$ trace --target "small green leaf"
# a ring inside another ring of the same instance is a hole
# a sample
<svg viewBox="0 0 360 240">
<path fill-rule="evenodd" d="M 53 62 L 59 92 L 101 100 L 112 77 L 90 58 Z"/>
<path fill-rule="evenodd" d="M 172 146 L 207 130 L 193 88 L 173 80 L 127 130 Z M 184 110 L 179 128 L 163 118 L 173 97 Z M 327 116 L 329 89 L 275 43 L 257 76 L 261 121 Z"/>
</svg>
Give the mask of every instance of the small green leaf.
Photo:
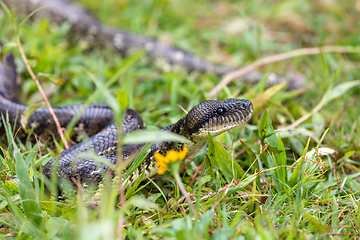
<svg viewBox="0 0 360 240">
<path fill-rule="evenodd" d="M 17 44 L 14 42 L 10 42 L 3 44 L 3 45 L 0 49 L 1 50 L 0 53 L 0 59 L 1 63 L 3 61 L 3 57 L 8 53 L 12 51 L 12 50 L 17 48 Z"/>
<path fill-rule="evenodd" d="M 206 183 L 210 181 L 211 181 L 211 177 L 210 175 L 206 175 L 206 176 L 201 177 L 198 182 L 198 186 L 199 188 Z"/>
<path fill-rule="evenodd" d="M 189 140 L 184 137 L 177 134 L 171 132 L 161 131 L 141 130 L 136 130 L 138 131 L 131 132 L 123 138 L 123 143 L 124 145 L 135 144 L 145 143 L 157 141 L 171 141 L 178 142 L 189 143 Z"/>
<path fill-rule="evenodd" d="M 21 114 L 20 122 L 22 127 L 25 131 L 27 133 L 28 133 L 32 130 L 28 128 L 30 128 L 33 127 L 28 125 L 28 122 L 33 113 L 40 107 L 38 106 L 28 106 L 25 111 Z"/>
<path fill-rule="evenodd" d="M 246 143 L 241 140 L 239 140 L 244 148 L 245 148 L 246 151 L 251 160 L 251 161 L 255 161 L 257 157 L 256 156 L 256 155 L 252 150 L 250 147 L 248 147 Z"/>
<path fill-rule="evenodd" d="M 200 234 L 201 233 L 205 233 L 205 232 L 214 216 L 215 211 L 213 210 L 215 209 L 210 209 L 210 210 L 202 215 L 201 218 L 199 225 Z"/>
<path fill-rule="evenodd" d="M 285 149 L 282 141 L 279 135 L 278 138 L 278 150 L 279 150 L 278 154 L 276 154 L 275 159 L 276 165 L 274 166 L 284 166 L 287 164 L 286 155 Z M 285 167 L 281 167 L 275 172 L 278 174 L 276 174 L 280 181 L 281 181 L 284 183 L 288 183 L 288 181 L 286 169 Z"/>
<path fill-rule="evenodd" d="M 9 19 L 12 15 L 11 12 L 7 6 L 4 2 L 0 0 L 0 3 L 8 18 L 9 16 Z"/>
<path fill-rule="evenodd" d="M 338 215 L 339 213 L 339 206 L 337 201 L 335 197 L 333 197 L 333 202 L 332 213 L 332 217 L 331 226 L 335 234 L 339 234 L 341 231 L 340 227 L 339 229 L 340 224 Z"/>
<path fill-rule="evenodd" d="M 345 159 L 350 158 L 355 152 L 355 150 L 351 150 L 351 151 L 346 152 L 343 157 Z"/>
<path fill-rule="evenodd" d="M 26 216 L 31 222 L 35 224 L 42 229 L 42 223 L 43 225 L 42 218 L 43 218 L 40 207 L 38 204 L 32 184 L 31 185 L 29 174 L 25 164 L 25 162 L 19 150 L 15 144 L 13 144 L 15 152 L 16 166 L 16 171 L 19 181 L 19 191 L 21 198 L 23 208 Z"/>
<path fill-rule="evenodd" d="M 319 139 L 324 131 L 325 125 L 325 119 L 322 114 L 318 113 L 320 112 L 315 112 L 312 117 L 312 121 L 314 125 L 313 129 L 314 129 L 315 134 Z"/>
<path fill-rule="evenodd" d="M 258 133 L 259 137 L 261 140 L 262 141 L 263 141 L 265 137 L 267 132 L 268 132 L 268 128 L 269 128 L 267 119 L 268 117 L 268 113 L 266 108 L 261 118 L 259 125 Z"/>
<path fill-rule="evenodd" d="M 127 70 L 141 59 L 143 58 L 146 53 L 146 51 L 140 51 L 128 57 L 125 61 L 122 68 L 119 69 L 106 83 L 106 84 L 102 87 L 106 89 L 107 88 L 117 81 Z M 101 93 L 101 89 L 99 89 L 100 91 Z"/>
<path fill-rule="evenodd" d="M 138 167 L 141 164 L 148 154 L 148 150 L 149 150 L 153 143 L 151 143 L 146 145 L 145 145 L 140 152 L 136 158 L 126 172 L 124 176 L 125 178 L 125 179 L 131 175 Z"/>
<path fill-rule="evenodd" d="M 213 240 L 224 239 L 224 240 L 228 239 L 232 239 L 234 236 L 235 232 L 234 228 L 228 227 L 226 228 L 219 228 L 214 234 L 211 238 Z"/>
<path fill-rule="evenodd" d="M 279 153 L 276 155 L 278 156 L 277 160 L 278 166 L 282 166 L 287 164 L 286 155 L 285 149 L 282 141 L 279 135 L 278 137 L 278 147 Z"/>
<path fill-rule="evenodd" d="M 18 28 L 19 29 L 26 23 L 28 19 L 29 19 L 35 14 L 39 11 L 45 8 L 46 7 L 40 7 L 33 11 L 24 18 L 19 25 Z"/>
<path fill-rule="evenodd" d="M 209 148 L 208 154 L 211 164 L 219 169 L 219 170 L 225 177 L 229 182 L 236 177 L 238 179 L 242 178 L 243 175 L 244 177 L 245 172 L 241 167 L 230 155 L 221 143 L 217 142 L 214 138 L 210 138 L 208 142 Z"/>
<path fill-rule="evenodd" d="M 16 218 L 14 218 L 18 221 L 22 221 L 22 222 L 26 221 L 26 219 L 23 212 L 20 209 L 14 202 L 10 197 L 5 194 L 3 195 L 6 200 L 7 203 L 12 213 Z"/>
<path fill-rule="evenodd" d="M 290 187 L 292 187 L 296 185 L 297 183 L 298 185 L 299 179 L 299 169 L 301 169 L 301 166 L 303 162 L 304 158 L 300 158 L 300 159 L 295 166 L 295 168 L 290 178 L 289 183 Z"/>
<path fill-rule="evenodd" d="M 341 96 L 346 92 L 352 88 L 357 86 L 360 85 L 360 80 L 356 80 L 358 81 L 352 81 L 343 83 L 336 86 L 326 95 L 326 103 L 331 101 L 332 100 Z"/>
<path fill-rule="evenodd" d="M 321 231 L 325 233 L 329 232 L 332 229 L 327 226 L 323 224 L 319 221 L 320 220 L 310 215 L 309 213 L 305 212 L 303 214 L 305 218 L 309 220 L 309 222 L 313 224 L 315 228 L 316 229 Z"/>
<path fill-rule="evenodd" d="M 141 209 L 148 210 L 155 210 L 159 209 L 158 205 L 140 196 L 134 196 L 128 200 L 127 203 L 128 203 Z"/>
<path fill-rule="evenodd" d="M 60 77 L 60 79 L 57 75 L 53 74 L 52 74 L 40 72 L 38 73 L 36 74 L 38 75 L 36 75 L 38 79 L 42 78 L 46 78 L 44 79 L 48 80 L 57 85 L 62 85 L 63 81 L 63 76 Z"/>
<path fill-rule="evenodd" d="M 253 164 L 250 166 L 252 166 L 252 170 L 251 173 L 257 173 L 261 170 L 258 161 L 260 161 L 257 157 L 256 155 L 250 147 L 248 147 L 246 143 L 241 140 L 240 141 L 242 145 L 245 149 Z M 261 188 L 260 178 L 257 178 L 256 181 L 257 186 L 258 186 L 260 190 Z"/>
<path fill-rule="evenodd" d="M 244 179 L 239 183 L 235 186 L 234 187 L 230 187 L 226 195 L 227 196 L 228 196 L 238 191 L 242 190 L 252 182 L 258 177 L 258 174 L 254 174 Z"/>
<path fill-rule="evenodd" d="M 117 94 L 117 100 L 122 110 L 124 110 L 128 108 L 129 104 L 129 100 L 128 96 L 125 91 L 119 90 Z"/>
</svg>

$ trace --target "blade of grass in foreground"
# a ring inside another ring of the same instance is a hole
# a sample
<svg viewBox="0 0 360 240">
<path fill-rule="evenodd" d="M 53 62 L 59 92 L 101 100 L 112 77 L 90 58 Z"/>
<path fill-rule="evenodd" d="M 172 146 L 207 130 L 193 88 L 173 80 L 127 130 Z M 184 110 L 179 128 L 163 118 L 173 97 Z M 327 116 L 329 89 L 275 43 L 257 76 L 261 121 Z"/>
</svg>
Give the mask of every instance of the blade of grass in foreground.
<svg viewBox="0 0 360 240">
<path fill-rule="evenodd" d="M 30 180 L 30 177 L 27 165 L 32 165 L 35 154 L 35 151 L 33 151 L 27 155 L 26 159 L 24 159 L 18 147 L 14 141 L 12 141 L 13 137 L 8 119 L 5 121 L 3 117 L 4 126 L 7 137 L 10 141 L 14 150 L 16 171 L 17 176 L 19 184 L 19 191 L 22 208 L 24 215 L 22 213 L 16 205 L 14 205 L 10 198 L 7 198 L 7 201 L 13 213 L 17 218 L 23 222 L 25 228 L 24 231 L 29 234 L 36 236 L 40 236 L 44 228 L 43 221 L 43 217 L 40 206 L 35 194 L 34 188 Z"/>
<path fill-rule="evenodd" d="M 222 174 L 224 175 L 228 182 L 231 182 L 233 178 L 234 179 L 241 179 L 245 173 L 245 172 L 237 162 L 233 159 L 222 145 L 222 144 L 217 141 L 210 136 L 208 143 L 209 149 L 208 156 L 212 165 L 217 167 Z"/>
</svg>

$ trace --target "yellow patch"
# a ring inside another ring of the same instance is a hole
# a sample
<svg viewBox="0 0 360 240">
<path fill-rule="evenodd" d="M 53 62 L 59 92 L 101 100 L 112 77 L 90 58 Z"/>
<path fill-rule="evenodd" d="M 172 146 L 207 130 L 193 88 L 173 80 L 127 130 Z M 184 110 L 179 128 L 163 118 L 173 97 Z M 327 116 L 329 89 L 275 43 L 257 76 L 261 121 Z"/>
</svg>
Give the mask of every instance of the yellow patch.
<svg viewBox="0 0 360 240">
<path fill-rule="evenodd" d="M 156 165 L 160 167 L 159 168 L 157 171 L 157 174 L 161 175 L 165 173 L 169 168 L 169 164 L 171 164 L 177 162 L 178 160 L 182 160 L 185 158 L 188 151 L 188 147 L 186 146 L 184 146 L 182 150 L 178 152 L 178 151 L 173 150 L 169 150 L 166 155 L 167 156 L 164 156 L 158 152 L 155 152 L 154 155 L 155 159 L 157 160 Z"/>
</svg>

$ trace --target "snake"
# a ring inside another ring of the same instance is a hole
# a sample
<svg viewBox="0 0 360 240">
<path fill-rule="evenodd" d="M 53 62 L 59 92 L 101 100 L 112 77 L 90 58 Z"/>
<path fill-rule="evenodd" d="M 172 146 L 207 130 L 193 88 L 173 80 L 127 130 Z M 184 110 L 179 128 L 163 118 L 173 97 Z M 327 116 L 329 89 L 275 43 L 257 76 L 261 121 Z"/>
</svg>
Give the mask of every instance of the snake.
<svg viewBox="0 0 360 240">
<path fill-rule="evenodd" d="M 101 182 L 106 174 L 113 174 L 108 165 L 100 162 L 90 156 L 84 156 L 84 153 L 93 152 L 99 157 L 115 165 L 130 160 L 145 147 L 148 143 L 123 145 L 120 157 L 118 147 L 119 142 L 118 137 L 119 128 L 114 121 L 114 115 L 109 106 L 102 104 L 94 104 L 89 106 L 81 105 L 67 106 L 54 108 L 54 112 L 58 118 L 62 128 L 66 128 L 74 116 L 83 108 L 83 113 L 76 122 L 74 128 L 85 132 L 91 137 L 74 145 L 46 163 L 42 170 L 44 175 L 50 179 L 55 172 L 60 181 L 75 180 L 86 186 Z M 183 137 L 188 140 L 184 142 L 170 141 L 155 141 L 148 150 L 145 158 L 127 180 L 134 183 L 143 173 L 147 178 L 155 175 L 158 169 L 153 153 L 158 152 L 165 156 L 169 150 L 180 151 L 187 145 L 189 155 L 194 154 L 210 135 L 214 137 L 222 133 L 238 126 L 249 120 L 253 112 L 253 106 L 250 100 L 231 98 L 224 100 L 205 100 L 194 107 L 184 116 L 175 123 L 159 130 L 163 132 L 170 132 Z M 19 103 L 15 94 L 16 68 L 13 56 L 9 53 L 4 56 L 0 69 L 0 116 L 9 119 L 10 124 L 22 130 L 18 132 L 19 137 L 25 140 L 27 135 L 21 124 L 21 116 L 26 111 L 27 106 Z M 25 129 L 32 129 L 33 134 L 37 136 L 41 141 L 47 143 L 59 138 L 56 134 L 54 121 L 47 108 L 39 108 L 31 114 L 25 125 Z M 145 129 L 145 125 L 139 114 L 131 109 L 127 109 L 124 114 L 121 127 L 123 136 L 137 130 Z M 0 130 L 4 131 L 3 126 Z M 78 136 L 73 139 L 77 140 Z"/>
<path fill-rule="evenodd" d="M 67 128 L 74 117 L 76 118 L 71 139 L 74 145 L 49 161 L 43 166 L 42 171 L 47 178 L 51 178 L 55 174 L 61 180 L 76 180 L 85 186 L 101 182 L 106 174 L 111 174 L 112 170 L 109 166 L 89 155 L 83 154 L 91 152 L 100 158 L 114 165 L 133 160 L 148 143 L 124 145 L 122 151 L 118 151 L 119 140 L 118 133 L 124 135 L 145 129 L 145 125 L 139 114 L 131 109 L 126 108 L 120 128 L 114 122 L 114 114 L 109 106 L 105 104 L 94 104 L 90 105 L 75 105 L 52 108 L 62 128 Z M 71 26 L 70 32 L 80 35 L 88 42 L 95 45 L 106 45 L 115 48 L 121 55 L 127 55 L 140 50 L 146 50 L 148 57 L 156 62 L 160 62 L 172 69 L 179 66 L 189 72 L 196 71 L 202 73 L 208 72 L 219 75 L 223 75 L 235 70 L 228 67 L 216 65 L 203 60 L 181 49 L 161 43 L 151 38 L 101 24 L 79 5 L 63 0 L 3 0 L 10 8 L 23 13 L 29 13 L 39 8 L 43 9 L 34 14 L 32 18 L 42 18 L 47 17 L 57 24 L 69 22 Z M 134 182 L 143 174 L 147 177 L 151 177 L 156 174 L 158 167 L 153 153 L 158 152 L 164 155 L 171 150 L 179 151 L 187 146 L 189 155 L 194 154 L 210 135 L 214 137 L 222 133 L 238 126 L 249 120 L 253 112 L 253 106 L 250 100 L 232 98 L 223 100 L 206 100 L 193 107 L 189 112 L 175 123 L 163 128 L 159 132 L 170 132 L 183 137 L 188 140 L 184 142 L 170 141 L 156 141 L 149 148 L 146 156 L 129 178 L 129 182 Z M 10 125 L 19 130 L 16 135 L 21 141 L 34 141 L 38 139 L 51 148 L 55 148 L 60 138 L 56 130 L 55 123 L 47 108 L 38 108 L 21 123 L 22 117 L 28 110 L 28 106 L 21 104 L 16 95 L 16 67 L 12 54 L 8 53 L 4 56 L 0 65 L 0 113 L 3 118 L 8 120 Z M 243 79 L 260 79 L 264 77 L 262 73 L 253 72 L 246 75 Z M 268 79 L 274 82 L 285 81 L 282 77 L 271 75 Z M 91 138 L 83 141 L 80 136 L 84 133 Z M 4 136 L 4 128 L 2 120 L 0 126 L 0 133 Z M 30 139 L 27 131 L 31 130 Z M 81 115 L 77 117 L 80 111 Z"/>
</svg>

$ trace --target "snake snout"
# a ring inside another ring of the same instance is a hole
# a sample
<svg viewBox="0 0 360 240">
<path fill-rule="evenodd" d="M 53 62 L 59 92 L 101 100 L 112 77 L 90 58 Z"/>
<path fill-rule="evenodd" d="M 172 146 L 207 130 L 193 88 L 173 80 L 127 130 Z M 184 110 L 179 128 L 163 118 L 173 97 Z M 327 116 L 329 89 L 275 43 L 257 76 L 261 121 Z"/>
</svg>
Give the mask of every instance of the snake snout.
<svg viewBox="0 0 360 240">
<path fill-rule="evenodd" d="M 230 111 L 230 116 L 233 115 L 237 116 L 235 125 L 240 125 L 245 122 L 249 120 L 254 110 L 252 102 L 248 100 L 244 99 L 236 99 L 236 102 L 238 102 L 237 107 L 234 107 L 234 109 L 231 113 Z"/>
<path fill-rule="evenodd" d="M 254 110 L 252 102 L 248 100 L 245 100 L 247 101 L 243 104 L 245 104 L 247 109 L 248 109 L 250 113 L 253 113 Z"/>
<path fill-rule="evenodd" d="M 248 100 L 244 99 L 238 99 L 236 100 L 240 101 L 239 108 L 242 110 L 246 111 L 250 113 L 253 113 L 253 109 L 254 110 L 252 102 Z"/>
</svg>

